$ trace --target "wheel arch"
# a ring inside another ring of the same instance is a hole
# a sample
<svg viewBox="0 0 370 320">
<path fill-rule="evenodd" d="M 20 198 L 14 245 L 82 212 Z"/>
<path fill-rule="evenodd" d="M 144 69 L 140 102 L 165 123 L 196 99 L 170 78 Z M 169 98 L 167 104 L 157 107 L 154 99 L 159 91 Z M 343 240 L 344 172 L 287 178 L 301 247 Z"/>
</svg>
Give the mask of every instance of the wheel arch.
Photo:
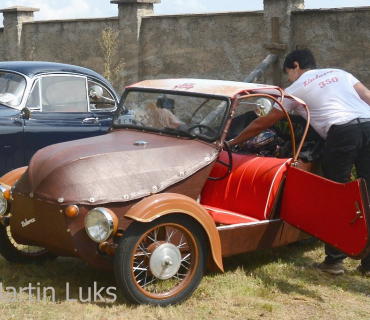
<svg viewBox="0 0 370 320">
<path fill-rule="evenodd" d="M 0 184 L 4 185 L 6 187 L 11 187 L 23 174 L 26 171 L 28 167 L 26 166 L 12 170 L 1 177 L 0 178 Z"/>
<path fill-rule="evenodd" d="M 191 217 L 199 223 L 207 235 L 211 251 L 211 255 L 207 267 L 216 271 L 224 272 L 222 260 L 221 243 L 218 231 L 212 218 L 204 208 L 197 202 L 191 198 L 180 194 L 170 193 L 159 193 L 145 198 L 136 204 L 126 213 L 125 217 L 144 223 L 150 222 L 162 216 L 174 213 L 179 213 L 187 215 Z"/>
</svg>

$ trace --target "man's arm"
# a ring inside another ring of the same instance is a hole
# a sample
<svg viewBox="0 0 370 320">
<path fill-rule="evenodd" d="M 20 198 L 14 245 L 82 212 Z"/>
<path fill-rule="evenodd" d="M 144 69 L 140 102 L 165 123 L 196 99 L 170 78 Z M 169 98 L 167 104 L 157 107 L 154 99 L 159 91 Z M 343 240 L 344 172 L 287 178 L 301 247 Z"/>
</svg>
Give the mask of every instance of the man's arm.
<svg viewBox="0 0 370 320">
<path fill-rule="evenodd" d="M 354 85 L 354 89 L 355 89 L 357 93 L 363 101 L 365 101 L 370 107 L 370 90 L 366 87 L 360 82 L 359 82 Z"/>
<path fill-rule="evenodd" d="M 232 140 L 228 142 L 229 146 L 232 147 L 245 141 L 249 140 L 257 135 L 266 129 L 272 126 L 284 117 L 284 112 L 276 108 L 272 108 L 271 112 L 266 116 L 257 118 L 252 122 L 236 137 Z"/>
</svg>

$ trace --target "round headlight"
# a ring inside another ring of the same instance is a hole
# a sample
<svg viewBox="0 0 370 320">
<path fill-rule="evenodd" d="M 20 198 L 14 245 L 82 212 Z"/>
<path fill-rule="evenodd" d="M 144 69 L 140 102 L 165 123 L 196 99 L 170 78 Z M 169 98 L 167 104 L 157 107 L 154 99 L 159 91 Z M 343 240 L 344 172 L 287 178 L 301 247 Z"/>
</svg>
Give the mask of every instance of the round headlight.
<svg viewBox="0 0 370 320">
<path fill-rule="evenodd" d="M 0 184 L 0 214 L 1 216 L 5 214 L 7 210 L 8 206 L 8 201 L 4 196 L 4 192 L 7 190 L 2 186 Z"/>
<path fill-rule="evenodd" d="M 98 207 L 88 212 L 85 219 L 85 228 L 87 233 L 91 239 L 97 242 L 101 242 L 105 241 L 111 237 L 117 230 L 118 220 L 114 213 L 110 210 L 105 208 Z"/>
</svg>

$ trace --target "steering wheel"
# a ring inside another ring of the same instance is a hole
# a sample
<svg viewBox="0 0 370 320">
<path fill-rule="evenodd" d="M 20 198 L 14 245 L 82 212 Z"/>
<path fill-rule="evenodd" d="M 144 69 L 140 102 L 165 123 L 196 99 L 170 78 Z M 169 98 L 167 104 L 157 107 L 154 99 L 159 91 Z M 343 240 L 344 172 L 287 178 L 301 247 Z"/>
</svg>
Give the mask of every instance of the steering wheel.
<svg viewBox="0 0 370 320">
<path fill-rule="evenodd" d="M 206 129 L 210 131 L 215 135 L 217 134 L 217 131 L 214 129 L 206 125 L 202 124 L 197 124 L 195 125 L 190 127 L 187 131 L 189 132 L 197 128 L 199 128 L 199 130 L 200 134 L 204 134 L 202 132 L 202 128 Z"/>
<path fill-rule="evenodd" d="M 220 180 L 224 178 L 231 172 L 233 164 L 231 148 L 225 140 L 224 144 L 224 148 L 228 155 L 229 160 L 228 163 L 225 162 L 219 159 L 216 161 L 218 162 L 224 166 L 226 166 L 228 169 L 226 173 L 220 177 L 208 177 L 208 179 L 213 180 Z"/>
</svg>

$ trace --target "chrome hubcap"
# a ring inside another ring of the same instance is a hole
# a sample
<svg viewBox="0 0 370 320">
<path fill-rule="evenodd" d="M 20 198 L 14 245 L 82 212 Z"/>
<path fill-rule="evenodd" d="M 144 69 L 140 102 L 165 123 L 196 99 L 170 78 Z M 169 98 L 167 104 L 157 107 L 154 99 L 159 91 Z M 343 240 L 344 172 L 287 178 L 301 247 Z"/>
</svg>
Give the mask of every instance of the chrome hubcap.
<svg viewBox="0 0 370 320">
<path fill-rule="evenodd" d="M 157 278 L 161 280 L 165 280 L 170 278 L 174 276 L 178 271 L 181 265 L 181 254 L 179 249 L 174 245 L 169 243 L 165 243 L 156 248 L 151 255 L 149 265 L 151 273 Z"/>
</svg>

